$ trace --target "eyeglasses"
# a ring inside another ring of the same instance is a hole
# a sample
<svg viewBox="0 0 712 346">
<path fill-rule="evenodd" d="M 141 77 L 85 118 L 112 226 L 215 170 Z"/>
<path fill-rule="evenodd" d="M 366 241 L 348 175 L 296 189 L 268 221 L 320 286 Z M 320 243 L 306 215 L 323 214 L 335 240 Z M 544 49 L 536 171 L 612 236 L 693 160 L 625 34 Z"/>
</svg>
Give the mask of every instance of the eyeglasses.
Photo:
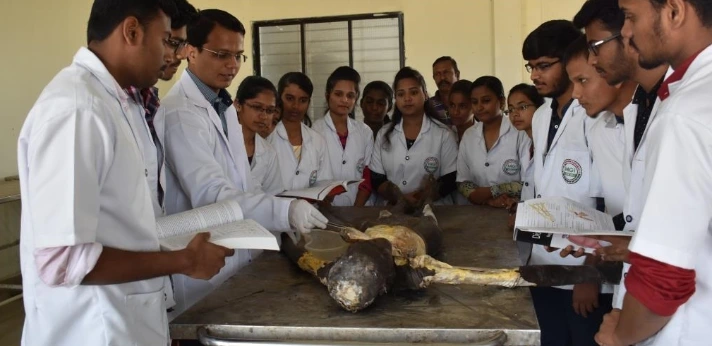
<svg viewBox="0 0 712 346">
<path fill-rule="evenodd" d="M 537 70 L 541 72 L 543 72 L 547 70 L 554 65 L 560 62 L 560 60 L 557 60 L 553 62 L 545 62 L 534 65 L 529 64 L 529 63 L 525 64 L 525 66 L 526 70 L 530 73 L 535 70 Z"/>
<path fill-rule="evenodd" d="M 598 50 L 600 46 L 621 36 L 621 35 L 622 34 L 619 33 L 612 35 L 602 40 L 591 42 L 588 43 L 588 48 L 591 53 L 597 56 L 598 56 Z"/>
<path fill-rule="evenodd" d="M 226 60 L 231 58 L 235 58 L 237 62 L 246 62 L 247 58 L 247 56 L 242 53 L 239 53 L 235 54 L 230 52 L 220 51 L 216 51 L 203 47 L 202 48 L 202 49 L 211 53 L 218 59 L 221 60 Z"/>
<path fill-rule="evenodd" d="M 183 40 L 180 40 L 172 38 L 166 38 L 168 39 L 164 39 L 164 44 L 168 46 L 170 48 L 174 50 L 174 54 L 176 54 L 177 55 L 179 51 L 181 51 L 187 46 L 187 42 Z"/>
<path fill-rule="evenodd" d="M 525 104 L 517 106 L 516 106 L 512 108 L 508 108 L 508 109 L 503 111 L 503 113 L 507 116 L 509 116 L 515 113 L 519 114 L 519 113 L 524 111 L 528 109 L 530 107 L 535 107 L 535 105 L 531 104 Z"/>
<path fill-rule="evenodd" d="M 266 108 L 261 106 L 248 103 L 245 103 L 246 106 L 250 108 L 256 112 L 270 116 L 272 116 L 276 115 L 279 111 L 276 107 L 268 107 Z"/>
</svg>

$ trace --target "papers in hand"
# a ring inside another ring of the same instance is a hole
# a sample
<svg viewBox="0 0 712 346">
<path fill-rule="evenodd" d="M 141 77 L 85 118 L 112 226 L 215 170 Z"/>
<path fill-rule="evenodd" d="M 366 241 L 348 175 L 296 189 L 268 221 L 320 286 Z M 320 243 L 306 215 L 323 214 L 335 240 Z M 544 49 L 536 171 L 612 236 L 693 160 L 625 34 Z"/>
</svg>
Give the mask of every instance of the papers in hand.
<svg viewBox="0 0 712 346">
<path fill-rule="evenodd" d="M 544 197 L 546 198 L 531 199 L 520 203 L 517 209 L 515 225 L 514 240 L 559 248 L 571 245 L 575 248 L 583 247 L 588 253 L 601 246 L 610 245 L 606 242 L 599 242 L 585 236 L 601 235 L 632 236 L 634 232 L 628 231 L 616 231 L 610 215 L 586 206 L 564 197 Z M 571 241 L 573 235 L 575 240 Z"/>
<path fill-rule="evenodd" d="M 298 198 L 318 201 L 322 201 L 330 195 L 336 195 L 347 191 L 347 189 L 356 187 L 349 187 L 349 185 L 355 184 L 359 184 L 364 180 L 346 180 L 318 181 L 312 187 L 298 190 L 288 190 L 276 195 L 280 197 Z"/>
<path fill-rule="evenodd" d="M 270 232 L 253 220 L 245 220 L 238 203 L 234 201 L 225 201 L 157 219 L 158 238 L 162 249 L 168 251 L 180 250 L 186 247 L 196 234 L 206 232 L 210 233 L 210 242 L 233 249 L 254 249 L 279 250 L 277 240 Z"/>
</svg>

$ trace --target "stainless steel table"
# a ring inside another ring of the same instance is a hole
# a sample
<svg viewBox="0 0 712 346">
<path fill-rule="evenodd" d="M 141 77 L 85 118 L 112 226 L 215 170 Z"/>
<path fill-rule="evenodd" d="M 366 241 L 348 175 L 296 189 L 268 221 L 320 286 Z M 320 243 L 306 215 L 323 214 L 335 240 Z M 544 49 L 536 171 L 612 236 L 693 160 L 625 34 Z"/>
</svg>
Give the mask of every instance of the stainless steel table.
<svg viewBox="0 0 712 346">
<path fill-rule="evenodd" d="M 270 252 L 260 256 L 202 301 L 174 320 L 170 325 L 171 336 L 176 339 L 200 339 L 208 345 L 364 345 L 426 343 L 430 345 L 460 344 L 479 345 L 539 345 L 539 329 L 528 289 L 524 288 L 509 289 L 496 287 L 434 285 L 423 291 L 391 293 L 380 297 L 366 310 L 356 313 L 346 312 L 331 300 L 325 287 L 314 278 L 299 269 L 280 253 Z M 507 212 L 486 207 L 462 206 L 441 206 L 434 210 L 444 234 L 443 252 L 437 257 L 452 265 L 496 268 L 515 267 L 519 265 L 516 246 L 506 228 Z M 338 215 L 347 223 L 377 217 L 379 208 L 339 208 Z"/>
</svg>

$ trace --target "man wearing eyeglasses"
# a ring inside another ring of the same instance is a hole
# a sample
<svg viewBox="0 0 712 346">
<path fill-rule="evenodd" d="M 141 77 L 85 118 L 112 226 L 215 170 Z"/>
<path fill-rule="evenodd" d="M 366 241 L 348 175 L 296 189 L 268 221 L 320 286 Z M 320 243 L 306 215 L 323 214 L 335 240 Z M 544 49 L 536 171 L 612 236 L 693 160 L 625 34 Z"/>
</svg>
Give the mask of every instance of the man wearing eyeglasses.
<svg viewBox="0 0 712 346">
<path fill-rule="evenodd" d="M 564 53 L 568 46 L 583 35 L 569 20 L 555 20 L 544 23 L 528 35 L 523 45 L 523 57 L 527 62 L 526 66 L 539 93 L 548 99 L 536 112 L 533 117 L 532 132 L 534 144 L 534 185 L 536 197 L 562 196 L 591 207 L 596 207 L 601 196 L 600 185 L 587 137 L 595 120 L 588 117 L 585 110 L 572 96 L 573 88 L 562 62 Z M 594 336 L 605 312 L 599 305 L 599 294 L 603 289 L 597 285 L 579 284 L 580 285 L 530 289 L 541 330 L 541 345 L 595 345 Z M 585 263 L 583 258 L 561 257 L 558 252 L 554 253 L 540 245 L 533 245 L 529 264 L 540 265 L 580 265 Z"/>
<path fill-rule="evenodd" d="M 141 109 L 136 113 L 144 116 L 137 121 L 146 124 L 150 133 L 138 133 L 144 143 L 144 162 L 147 167 L 146 174 L 152 196 L 152 202 L 156 218 L 164 215 L 163 205 L 164 189 L 165 182 L 160 178 L 163 161 L 163 148 L 157 137 L 153 121 L 160 104 L 158 93 L 158 88 L 154 86 L 142 89 L 131 86 L 124 89 L 133 101 L 132 105 Z M 172 78 L 182 59 L 183 50 L 186 44 L 186 31 L 187 23 L 197 15 L 197 10 L 185 0 L 174 0 L 177 10 L 171 18 L 171 36 L 164 40 L 165 51 L 164 60 L 165 64 L 161 74 L 160 79 L 167 81 Z"/>
<path fill-rule="evenodd" d="M 253 192 L 251 174 L 242 131 L 231 96 L 227 91 L 242 65 L 247 59 L 244 53 L 244 42 L 245 28 L 237 18 L 222 10 L 210 9 L 199 11 L 197 19 L 188 23 L 187 34 L 188 47 L 184 50 L 189 65 L 181 77 L 164 98 L 155 120 L 157 135 L 165 147 L 166 163 L 166 185 L 165 210 L 168 215 L 230 199 L 239 202 L 245 219 L 253 219 L 269 230 L 289 232 L 293 228 L 302 233 L 307 233 L 314 228 L 326 228 L 326 218 L 310 204 L 302 200 L 278 198 L 259 192 Z M 241 250 L 227 262 L 225 268 L 214 278 L 209 281 L 194 280 L 182 275 L 173 276 L 177 306 L 168 318 L 174 318 L 204 297 L 235 273 L 250 260 L 249 251 Z"/>
<path fill-rule="evenodd" d="M 668 69 L 668 64 L 650 64 L 643 61 L 639 63 L 639 57 L 631 42 L 622 38 L 620 33 L 624 23 L 624 13 L 619 9 L 618 0 L 590 0 L 585 3 L 574 19 L 574 23 L 577 27 L 585 29 L 589 52 L 588 61 L 608 84 L 624 90 L 633 90 L 632 94 L 624 93 L 618 99 L 627 99 L 628 105 L 622 110 L 625 124 L 625 146 L 622 150 L 622 181 L 627 192 L 622 203 L 623 210 L 613 218 L 618 229 L 636 230 L 645 197 L 641 195 L 645 163 L 642 147 L 644 134 L 655 113 L 654 109 L 658 101 L 657 92 Z M 605 260 L 618 261 L 627 261 L 629 237 L 604 237 L 614 245 L 595 251 Z M 625 292 L 624 285 L 618 285 L 612 306 L 620 310 Z M 561 255 L 567 255 L 571 249 L 565 249 Z M 629 267 L 626 263 L 624 275 Z"/>
</svg>

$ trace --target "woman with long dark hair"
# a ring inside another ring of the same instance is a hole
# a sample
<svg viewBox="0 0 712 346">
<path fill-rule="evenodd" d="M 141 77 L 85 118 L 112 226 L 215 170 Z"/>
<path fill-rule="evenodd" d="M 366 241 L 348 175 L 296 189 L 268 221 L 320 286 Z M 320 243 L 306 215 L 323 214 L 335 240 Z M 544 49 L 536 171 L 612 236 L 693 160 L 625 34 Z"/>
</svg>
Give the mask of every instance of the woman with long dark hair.
<svg viewBox="0 0 712 346">
<path fill-rule="evenodd" d="M 333 176 L 328 161 L 325 142 L 321 135 L 303 123 L 310 104 L 313 91 L 313 85 L 310 79 L 304 74 L 300 72 L 288 72 L 278 81 L 277 104 L 282 113 L 281 120 L 272 134 L 268 137 L 268 141 L 277 152 L 281 170 L 281 174 L 284 187 L 289 190 L 311 187 L 316 181 L 331 180 Z"/>
<path fill-rule="evenodd" d="M 341 66 L 332 73 L 327 80 L 326 87 L 327 112 L 324 117 L 314 122 L 313 129 L 321 135 L 326 142 L 326 149 L 329 156 L 329 161 L 334 179 L 341 180 L 353 180 L 365 178 L 365 181 L 358 186 L 350 186 L 347 191 L 339 195 L 335 196 L 332 204 L 336 206 L 364 206 L 371 195 L 371 187 L 369 167 L 373 146 L 373 135 L 371 129 L 362 122 L 357 122 L 349 116 L 352 112 L 359 95 L 359 85 L 361 78 L 357 71 L 347 66 Z"/>
<path fill-rule="evenodd" d="M 484 76 L 477 79 L 472 83 L 471 94 L 472 105 L 475 115 L 479 122 L 466 131 L 460 143 L 457 171 L 458 188 L 462 195 L 474 204 L 488 204 L 495 207 L 508 207 L 505 198 L 510 197 L 518 198 L 520 193 L 521 169 L 520 159 L 529 149 L 531 141 L 524 132 L 518 131 L 503 114 L 506 104 L 503 85 L 498 78 L 491 76 Z"/>
<path fill-rule="evenodd" d="M 380 130 L 375 143 L 370 167 L 373 187 L 381 196 L 387 198 L 389 203 L 396 203 L 388 189 L 400 189 L 409 201 L 414 202 L 422 197 L 430 197 L 438 204 L 452 204 L 450 193 L 456 189 L 457 144 L 452 131 L 445 125 L 435 119 L 436 113 L 429 104 L 425 80 L 419 72 L 409 67 L 404 67 L 396 74 L 393 86 L 395 92 L 396 106 L 391 123 Z M 430 174 L 440 182 L 436 196 L 422 196 L 421 181 Z"/>
</svg>

